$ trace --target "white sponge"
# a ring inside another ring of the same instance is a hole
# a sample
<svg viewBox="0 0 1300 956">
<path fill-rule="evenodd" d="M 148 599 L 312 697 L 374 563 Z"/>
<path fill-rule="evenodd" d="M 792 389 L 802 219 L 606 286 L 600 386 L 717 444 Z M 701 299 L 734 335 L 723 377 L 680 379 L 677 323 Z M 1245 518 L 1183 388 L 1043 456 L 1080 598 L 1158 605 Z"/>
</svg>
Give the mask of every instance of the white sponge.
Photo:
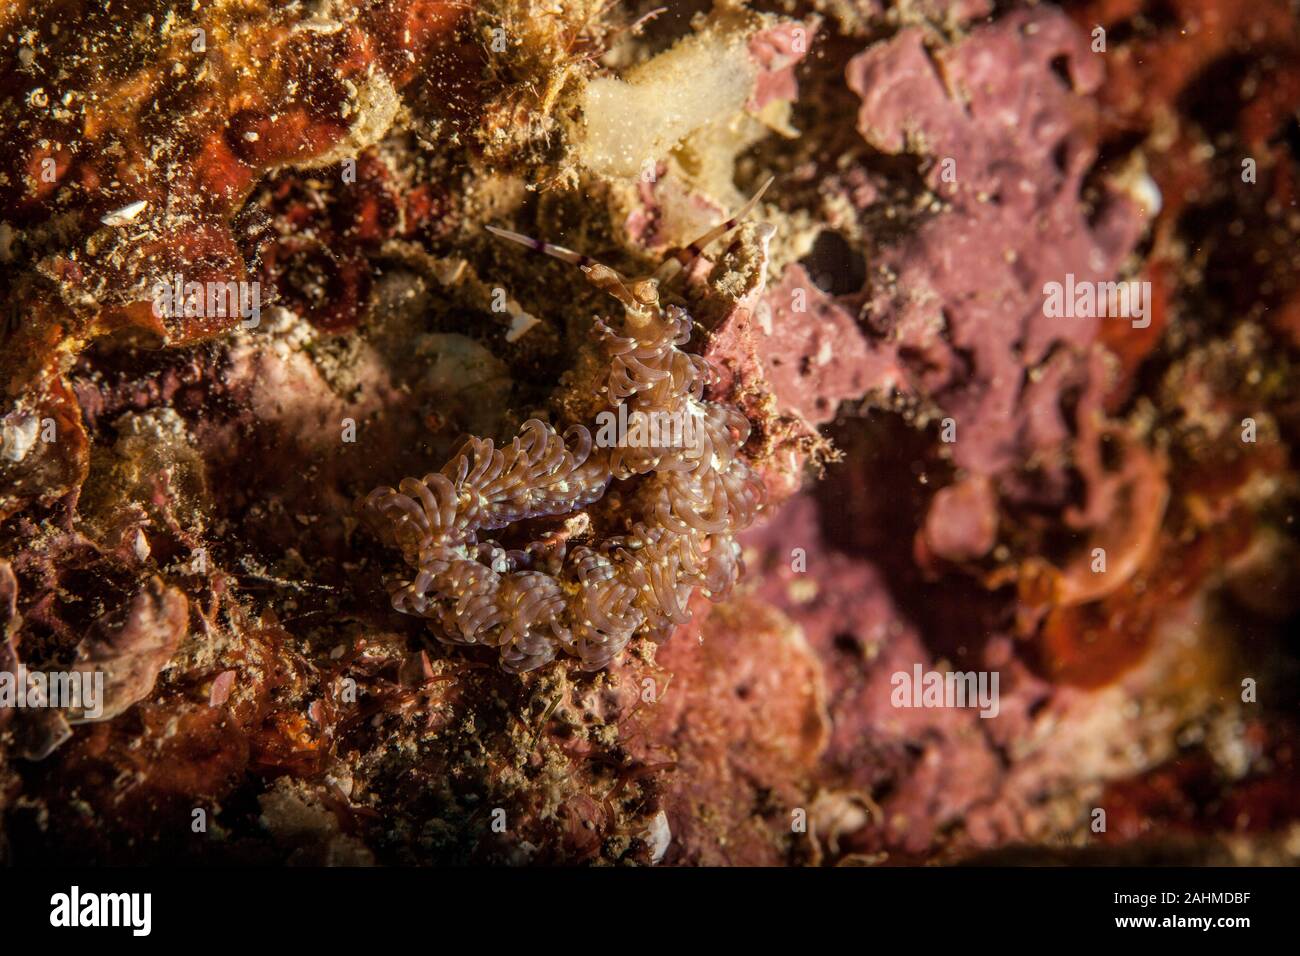
<svg viewBox="0 0 1300 956">
<path fill-rule="evenodd" d="M 756 80 L 756 66 L 747 53 L 744 34 L 739 31 L 732 33 L 707 32 L 686 37 L 670 49 L 628 72 L 624 79 L 598 78 L 589 83 L 584 98 L 586 137 L 582 149 L 582 159 L 589 169 L 609 176 L 633 176 L 666 156 L 682 139 L 711 122 L 733 116 L 744 107 Z"/>
</svg>

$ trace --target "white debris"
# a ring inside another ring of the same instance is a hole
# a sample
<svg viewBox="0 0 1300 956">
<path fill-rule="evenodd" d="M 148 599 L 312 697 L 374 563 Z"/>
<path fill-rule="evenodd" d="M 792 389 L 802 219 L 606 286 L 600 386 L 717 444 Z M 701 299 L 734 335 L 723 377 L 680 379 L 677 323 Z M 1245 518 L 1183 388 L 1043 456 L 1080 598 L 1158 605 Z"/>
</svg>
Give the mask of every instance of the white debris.
<svg viewBox="0 0 1300 956">
<path fill-rule="evenodd" d="M 35 444 L 39 429 L 39 419 L 34 415 L 16 412 L 0 420 L 0 458 L 12 462 L 21 462 Z"/>
<path fill-rule="evenodd" d="M 534 326 L 540 324 L 540 320 L 529 314 L 521 311 L 512 316 L 511 326 L 505 337 L 507 342 L 512 343 L 516 341 L 529 331 Z"/>
<path fill-rule="evenodd" d="M 137 528 L 133 543 L 133 550 L 135 555 L 139 561 L 143 562 L 148 559 L 151 553 L 151 549 L 147 539 L 141 530 Z"/>
<path fill-rule="evenodd" d="M 1158 186 L 1147 170 L 1145 161 L 1139 154 L 1129 161 L 1116 173 L 1109 177 L 1109 184 L 1115 189 L 1125 194 L 1139 206 L 1149 219 L 1154 219 L 1161 211 L 1163 204 L 1162 196 Z"/>
<path fill-rule="evenodd" d="M 1162 195 L 1154 179 L 1148 173 L 1144 172 L 1132 182 L 1131 193 L 1146 212 L 1149 218 L 1155 218 L 1162 209 Z"/>
<path fill-rule="evenodd" d="M 343 29 L 344 24 L 336 20 L 325 18 L 318 15 L 296 23 L 293 28 L 295 32 L 301 31 L 310 32 L 322 35 L 331 35 Z"/>
<path fill-rule="evenodd" d="M 114 227 L 125 225 L 135 220 L 148 204 L 145 200 L 137 200 L 107 214 L 100 219 L 103 224 Z"/>
<path fill-rule="evenodd" d="M 672 840 L 672 835 L 668 820 L 664 811 L 660 810 L 651 821 L 647 829 L 640 834 L 650 851 L 652 865 L 657 864 L 663 859 Z"/>
</svg>

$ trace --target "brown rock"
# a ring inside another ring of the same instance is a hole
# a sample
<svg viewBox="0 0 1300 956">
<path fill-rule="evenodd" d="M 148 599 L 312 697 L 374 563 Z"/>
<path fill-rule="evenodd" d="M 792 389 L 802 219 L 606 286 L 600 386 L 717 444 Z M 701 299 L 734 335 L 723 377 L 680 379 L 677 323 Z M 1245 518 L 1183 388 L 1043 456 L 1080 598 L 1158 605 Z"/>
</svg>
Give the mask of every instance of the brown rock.
<svg viewBox="0 0 1300 956">
<path fill-rule="evenodd" d="M 152 692 L 158 673 L 171 657 L 187 629 L 188 601 L 179 590 L 164 585 L 160 578 L 154 577 L 131 600 L 121 621 L 102 618 L 97 621 L 79 647 L 75 670 L 84 673 L 103 671 L 105 697 L 102 714 L 94 719 L 86 716 L 74 717 L 74 722 L 112 719 Z"/>
</svg>

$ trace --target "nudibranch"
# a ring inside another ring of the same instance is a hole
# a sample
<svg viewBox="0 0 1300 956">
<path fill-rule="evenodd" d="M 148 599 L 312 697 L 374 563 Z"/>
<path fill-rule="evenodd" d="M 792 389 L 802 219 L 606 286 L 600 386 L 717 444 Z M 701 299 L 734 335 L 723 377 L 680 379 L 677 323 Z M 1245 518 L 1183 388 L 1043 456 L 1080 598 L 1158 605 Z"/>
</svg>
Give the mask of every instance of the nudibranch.
<svg viewBox="0 0 1300 956">
<path fill-rule="evenodd" d="M 497 448 L 491 439 L 471 437 L 440 471 L 372 491 L 362 502 L 363 515 L 384 541 L 399 548 L 413 574 L 389 586 L 394 609 L 430 620 L 436 636 L 447 643 L 496 647 L 502 667 L 515 673 L 535 669 L 565 652 L 587 669 L 602 669 L 638 634 L 660 639 L 689 619 L 688 605 L 697 587 L 715 601 L 729 592 L 742 570 L 737 534 L 753 522 L 764 501 L 764 485 L 741 454 L 752 425 L 736 407 L 703 397 L 713 371 L 704 357 L 682 350 L 691 338 L 693 320 L 683 308 L 660 303 L 659 285 L 687 266 L 712 242 L 736 226 L 757 204 L 770 178 L 738 214 L 686 246 L 673 251 L 654 275 L 631 280 L 584 255 L 505 230 L 488 227 L 494 234 L 578 266 L 592 283 L 618 300 L 624 311 L 618 326 L 596 321 L 608 370 L 602 390 L 607 413 L 623 421 L 676 421 L 683 441 L 596 441 L 587 425 L 573 424 L 562 434 L 546 421 L 529 419 L 509 444 Z M 627 485 L 613 535 L 571 549 L 563 535 L 547 534 L 521 548 L 506 550 L 489 533 L 529 519 L 571 515 L 598 504 L 614 482 Z"/>
</svg>

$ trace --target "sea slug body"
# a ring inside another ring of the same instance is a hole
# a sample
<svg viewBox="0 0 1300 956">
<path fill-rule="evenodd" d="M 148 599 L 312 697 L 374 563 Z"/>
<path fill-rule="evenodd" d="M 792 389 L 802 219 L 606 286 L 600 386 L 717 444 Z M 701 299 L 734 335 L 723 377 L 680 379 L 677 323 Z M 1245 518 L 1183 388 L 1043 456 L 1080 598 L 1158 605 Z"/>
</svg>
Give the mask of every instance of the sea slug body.
<svg viewBox="0 0 1300 956">
<path fill-rule="evenodd" d="M 692 320 L 683 308 L 659 304 L 659 276 L 630 281 L 581 255 L 496 229 L 507 237 L 578 264 L 591 281 L 623 302 L 622 330 L 597 322 L 609 368 L 604 391 L 611 411 L 692 421 L 691 441 L 676 445 L 623 444 L 597 448 L 586 425 L 572 425 L 562 434 L 538 418 L 527 421 L 509 445 L 497 448 L 490 439 L 470 438 L 440 471 L 372 491 L 362 502 L 361 513 L 384 541 L 399 548 L 415 576 L 394 583 L 390 590 L 394 609 L 431 620 L 437 636 L 447 643 L 496 647 L 505 670 L 526 672 L 552 661 L 560 651 L 577 658 L 585 669 L 605 668 L 636 634 L 660 639 L 689 619 L 688 604 L 697 587 L 714 600 L 727 594 L 742 571 L 737 533 L 752 523 L 764 500 L 764 486 L 740 454 L 751 424 L 735 407 L 703 398 L 712 371 L 704 357 L 681 350 L 691 336 Z M 599 502 L 613 482 L 627 485 L 625 516 L 614 518 L 619 533 L 571 550 L 559 536 L 551 535 L 510 551 L 482 534 L 530 519 L 568 515 Z M 739 220 L 738 215 L 687 247 L 668 266 L 688 260 Z"/>
</svg>

